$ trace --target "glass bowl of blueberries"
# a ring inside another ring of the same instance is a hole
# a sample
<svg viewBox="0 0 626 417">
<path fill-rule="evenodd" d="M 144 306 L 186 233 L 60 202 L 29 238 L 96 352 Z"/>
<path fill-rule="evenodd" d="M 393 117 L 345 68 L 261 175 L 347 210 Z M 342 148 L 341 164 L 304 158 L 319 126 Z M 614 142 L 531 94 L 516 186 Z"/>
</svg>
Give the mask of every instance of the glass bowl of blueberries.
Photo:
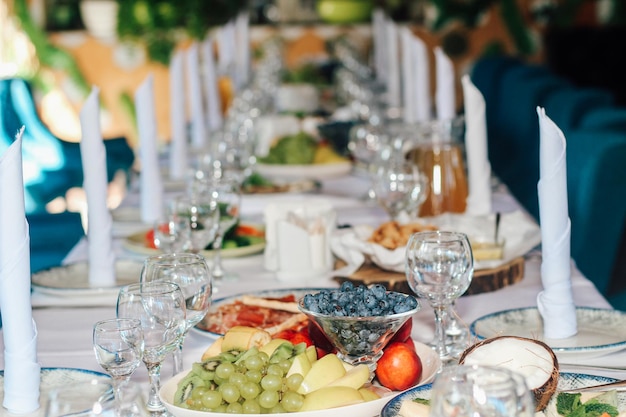
<svg viewBox="0 0 626 417">
<path fill-rule="evenodd" d="M 298 307 L 308 318 L 316 324 L 337 350 L 338 357 L 348 363 L 354 365 L 362 363 L 368 365 L 371 371 L 375 371 L 376 363 L 383 353 L 383 349 L 389 341 L 406 321 L 410 319 L 420 308 L 418 301 L 414 296 L 398 292 L 389 291 L 383 286 L 378 284 L 368 287 L 361 285 L 355 286 L 347 280 L 337 289 L 323 289 L 316 293 L 307 294 L 299 300 Z"/>
</svg>

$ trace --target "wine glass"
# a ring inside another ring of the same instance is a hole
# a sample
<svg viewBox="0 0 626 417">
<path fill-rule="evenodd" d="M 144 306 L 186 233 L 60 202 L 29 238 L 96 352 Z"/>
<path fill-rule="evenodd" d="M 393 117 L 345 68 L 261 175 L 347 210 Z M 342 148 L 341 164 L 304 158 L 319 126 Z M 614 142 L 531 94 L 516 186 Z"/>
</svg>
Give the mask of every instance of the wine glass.
<svg viewBox="0 0 626 417">
<path fill-rule="evenodd" d="M 163 217 L 156 220 L 153 226 L 155 247 L 165 253 L 180 252 L 187 248 L 191 240 L 191 230 L 190 217 L 183 216 L 175 210 L 167 210 Z"/>
<path fill-rule="evenodd" d="M 434 310 L 435 316 L 435 333 L 434 348 L 444 364 L 452 361 L 452 357 L 446 345 L 446 337 L 443 324 L 445 322 L 447 309 L 451 302 L 461 296 L 469 287 L 473 273 L 473 255 L 467 236 L 463 233 L 444 231 L 426 231 L 413 234 L 409 239 L 406 250 L 406 275 L 409 286 L 419 297 L 427 300 Z"/>
<path fill-rule="evenodd" d="M 435 417 L 445 417 L 453 415 L 459 417 L 534 417 L 535 409 L 534 402 L 523 376 L 503 367 L 471 365 L 460 365 L 443 369 L 433 384 L 431 399 L 431 407 L 430 416 Z"/>
<path fill-rule="evenodd" d="M 148 410 L 154 415 L 169 415 L 159 396 L 161 364 L 167 355 L 176 349 L 186 330 L 186 310 L 184 296 L 179 286 L 171 282 L 154 281 L 130 284 L 121 288 L 117 299 L 117 318 L 135 318 L 141 321 L 144 337 L 144 354 L 142 359 L 147 368 L 150 382 L 150 392 L 147 404 Z"/>
<path fill-rule="evenodd" d="M 189 251 L 193 253 L 198 253 L 206 248 L 215 238 L 218 231 L 220 211 L 216 201 L 210 194 L 202 193 L 195 193 L 187 195 L 179 196 L 174 202 L 175 212 L 182 217 L 189 219 L 190 231 L 190 236 Z"/>
<path fill-rule="evenodd" d="M 219 208 L 219 226 L 212 246 L 213 254 L 212 275 L 215 283 L 225 279 L 235 279 L 236 275 L 232 273 L 227 273 L 222 266 L 221 255 L 221 250 L 225 234 L 238 223 L 240 214 L 241 196 L 241 182 L 236 178 L 225 176 L 220 178 L 205 178 L 194 181 L 192 194 L 206 195 L 210 195 L 212 200 L 216 201 Z"/>
<path fill-rule="evenodd" d="M 183 294 L 186 304 L 186 332 L 204 318 L 211 304 L 212 287 L 210 270 L 204 257 L 198 254 L 186 253 L 173 253 L 150 256 L 144 262 L 141 274 L 141 282 L 162 281 L 168 281 L 178 284 Z M 174 351 L 174 375 L 184 370 L 182 352 L 184 336 Z"/>
<path fill-rule="evenodd" d="M 120 405 L 120 395 L 122 386 L 128 382 L 131 376 L 141 362 L 144 348 L 143 332 L 140 319 L 116 318 L 97 322 L 93 329 L 93 346 L 97 361 L 112 378 L 116 403 Z"/>
</svg>

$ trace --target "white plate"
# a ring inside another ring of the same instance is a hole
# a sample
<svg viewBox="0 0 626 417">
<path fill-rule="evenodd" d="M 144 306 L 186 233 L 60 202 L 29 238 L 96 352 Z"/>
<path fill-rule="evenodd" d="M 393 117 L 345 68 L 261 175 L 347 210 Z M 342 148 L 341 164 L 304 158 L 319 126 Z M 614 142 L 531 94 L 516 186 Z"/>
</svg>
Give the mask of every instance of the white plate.
<svg viewBox="0 0 626 417">
<path fill-rule="evenodd" d="M 400 417 L 399 411 L 403 400 L 424 399 L 430 399 L 431 395 L 432 384 L 425 385 L 413 388 L 398 395 L 388 402 L 382 410 L 380 417 Z M 612 378 L 583 374 L 573 373 L 561 373 L 558 384 L 558 390 L 567 390 L 581 388 L 587 386 L 612 382 L 617 380 Z M 626 392 L 620 390 L 617 394 L 618 398 L 618 408 L 620 412 L 626 411 Z M 548 405 L 544 414 L 549 415 L 554 415 L 549 411 L 554 408 L 555 397 L 553 398 Z M 536 414 L 541 416 L 541 413 Z"/>
<path fill-rule="evenodd" d="M 143 231 L 131 234 L 124 239 L 123 243 L 123 247 L 128 250 L 135 253 L 149 256 L 163 253 L 158 249 L 156 249 L 145 246 L 145 237 L 148 230 L 143 230 Z M 233 248 L 221 249 L 221 258 L 233 258 L 247 256 L 262 252 L 266 246 L 266 242 L 264 238 L 261 241 L 253 243 L 251 245 Z M 204 250 L 199 253 L 208 258 L 210 258 L 214 255 L 214 250 Z"/>
<path fill-rule="evenodd" d="M 116 281 L 114 285 L 105 287 L 94 285 L 89 282 L 89 267 L 87 262 L 81 262 L 52 268 L 38 272 L 32 275 L 31 281 L 33 286 L 40 292 L 45 294 L 69 296 L 84 296 L 108 294 L 117 294 L 120 287 L 132 283 L 139 281 L 142 263 L 130 260 L 117 260 L 115 263 L 115 269 Z"/>
<path fill-rule="evenodd" d="M 484 316 L 474 321 L 470 327 L 471 333 L 479 339 L 484 339 L 496 336 L 505 335 L 520 336 L 542 340 L 554 350 L 559 360 L 564 361 L 568 358 L 590 358 L 608 354 L 626 348 L 626 313 L 616 310 L 585 307 L 576 307 L 578 331 L 577 335 L 564 339 L 543 339 L 543 328 L 541 316 L 536 307 L 529 307 L 502 311 Z"/>
<path fill-rule="evenodd" d="M 287 415 L 297 417 L 333 417 L 344 413 L 351 416 L 374 417 L 379 415 L 382 408 L 387 402 L 394 392 L 390 392 L 388 395 L 376 400 L 358 404 L 331 409 L 304 412 L 290 413 Z M 228 414 L 196 411 L 178 407 L 173 405 L 173 398 L 177 388 L 177 383 L 190 371 L 183 371 L 162 385 L 160 392 L 160 397 L 170 412 L 176 417 L 226 417 L 232 414 Z M 441 366 L 440 359 L 433 349 L 428 346 L 415 341 L 416 351 L 421 359 L 423 367 L 422 377 L 418 385 L 429 384 L 434 378 Z M 257 417 L 262 416 L 259 414 L 251 414 Z"/>
<path fill-rule="evenodd" d="M 348 161 L 343 162 L 324 164 L 290 165 L 278 164 L 260 164 L 255 165 L 255 170 L 260 174 L 269 178 L 309 179 L 320 180 L 335 178 L 347 175 L 352 171 L 352 163 Z"/>
<path fill-rule="evenodd" d="M 41 368 L 40 395 L 40 408 L 35 412 L 24 414 L 18 414 L 22 417 L 36 417 L 43 416 L 45 411 L 48 392 L 53 388 L 73 383 L 86 382 L 96 379 L 100 379 L 105 381 L 109 381 L 110 377 L 104 373 L 88 370 L 73 368 Z M 4 371 L 0 369 L 0 405 L 3 401 L 4 397 Z M 18 415 L 16 414 L 10 414 L 4 409 L 0 409 L 0 413 L 5 412 L 9 415 Z"/>
</svg>

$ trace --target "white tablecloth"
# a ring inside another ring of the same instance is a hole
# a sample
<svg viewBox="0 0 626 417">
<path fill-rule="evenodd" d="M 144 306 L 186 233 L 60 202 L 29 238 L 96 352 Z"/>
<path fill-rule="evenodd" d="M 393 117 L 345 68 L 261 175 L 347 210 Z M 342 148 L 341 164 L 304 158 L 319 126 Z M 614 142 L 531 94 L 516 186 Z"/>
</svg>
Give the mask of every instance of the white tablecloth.
<svg viewBox="0 0 626 417">
<path fill-rule="evenodd" d="M 102 371 L 95 359 L 92 347 L 92 326 L 97 320 L 115 317 L 115 297 L 92 297 L 75 299 L 44 294 L 35 289 L 32 296 L 34 315 L 38 328 L 38 356 L 42 367 L 73 367 Z M 494 292 L 463 297 L 457 301 L 457 311 L 467 325 L 483 315 L 505 309 L 530 306 L 536 306 L 536 295 L 541 290 L 540 273 L 540 257 L 530 256 L 526 259 L 525 274 L 522 282 Z M 388 219 L 386 215 L 375 203 L 366 202 L 358 197 L 365 195 L 368 184 L 356 176 L 324 181 L 322 192 L 336 204 L 339 224 L 353 224 L 368 223 L 374 225 Z M 269 272 L 264 270 L 262 254 L 248 257 L 223 260 L 225 268 L 238 274 L 239 280 L 225 282 L 218 287 L 217 297 L 265 289 L 310 286 L 337 286 L 329 276 L 303 282 L 280 282 Z M 573 266 L 573 290 L 577 306 L 588 306 L 606 308 L 611 307 L 591 283 Z M 413 336 L 415 340 L 429 343 L 434 333 L 433 313 L 426 303 L 422 303 L 422 309 L 414 318 Z M 212 340 L 200 332 L 191 331 L 185 340 L 184 351 L 185 367 L 199 359 Z M 262 210 L 265 204 L 278 198 L 294 198 L 294 196 L 245 196 L 242 210 L 243 217 L 251 220 L 262 221 Z M 493 209 L 503 212 L 516 210 L 520 207 L 502 186 L 496 188 L 493 197 Z M 619 353 L 585 362 L 611 365 L 626 364 L 626 353 Z M 83 241 L 72 252 L 68 260 L 84 260 L 86 256 L 86 246 Z M 123 257 L 134 257 L 139 262 L 144 258 L 125 251 L 117 241 L 118 256 Z M 132 376 L 133 380 L 145 383 L 147 374 L 143 366 Z M 593 371 L 594 374 L 626 378 L 626 372 L 604 371 Z M 162 370 L 163 380 L 167 380 L 171 375 L 171 365 L 169 359 Z M 126 206 L 132 203 L 135 196 L 131 195 L 125 201 Z M 575 367 L 563 365 L 563 370 L 576 371 Z M 0 354 L 0 369 L 4 368 L 4 357 Z M 591 373 L 588 369 L 580 368 L 580 372 Z M 301 195 L 296 198 L 306 198 L 311 195 Z M 0 352 L 4 347 L 0 338 Z"/>
</svg>

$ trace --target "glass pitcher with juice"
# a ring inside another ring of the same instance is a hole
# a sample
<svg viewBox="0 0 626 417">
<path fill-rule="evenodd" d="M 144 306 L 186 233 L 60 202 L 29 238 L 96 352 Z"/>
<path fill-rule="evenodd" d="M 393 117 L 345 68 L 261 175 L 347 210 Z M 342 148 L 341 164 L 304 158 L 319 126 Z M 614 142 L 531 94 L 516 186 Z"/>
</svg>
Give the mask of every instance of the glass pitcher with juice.
<svg viewBox="0 0 626 417">
<path fill-rule="evenodd" d="M 417 133 L 413 132 L 415 138 L 408 156 L 412 160 L 416 163 L 421 171 L 428 177 L 429 189 L 426 199 L 421 206 L 419 213 L 420 217 L 439 215 L 446 212 L 461 213 L 465 212 L 468 193 L 467 174 L 465 166 L 462 142 L 464 127 L 464 119 L 460 117 L 449 120 L 437 120 L 421 123 L 417 126 Z"/>
</svg>

